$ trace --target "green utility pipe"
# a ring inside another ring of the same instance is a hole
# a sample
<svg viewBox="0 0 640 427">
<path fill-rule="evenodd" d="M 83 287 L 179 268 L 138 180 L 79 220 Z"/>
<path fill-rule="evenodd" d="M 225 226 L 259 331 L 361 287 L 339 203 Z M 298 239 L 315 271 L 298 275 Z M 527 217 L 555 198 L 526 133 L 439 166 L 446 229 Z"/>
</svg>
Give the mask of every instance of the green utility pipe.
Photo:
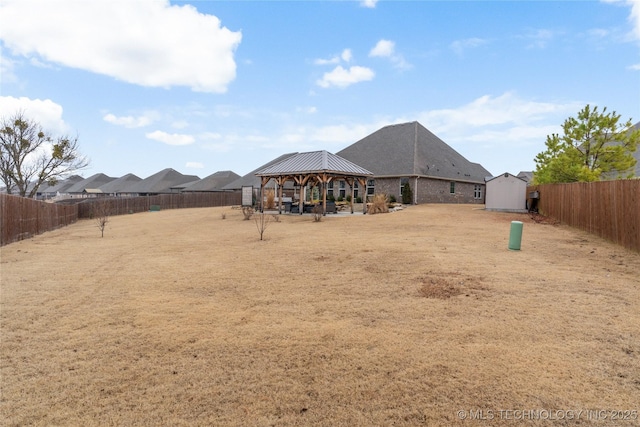
<svg viewBox="0 0 640 427">
<path fill-rule="evenodd" d="M 509 244 L 508 246 L 509 250 L 520 250 L 521 244 L 522 235 L 523 227 L 523 223 L 520 221 L 512 221 L 511 226 L 509 240 Z"/>
</svg>

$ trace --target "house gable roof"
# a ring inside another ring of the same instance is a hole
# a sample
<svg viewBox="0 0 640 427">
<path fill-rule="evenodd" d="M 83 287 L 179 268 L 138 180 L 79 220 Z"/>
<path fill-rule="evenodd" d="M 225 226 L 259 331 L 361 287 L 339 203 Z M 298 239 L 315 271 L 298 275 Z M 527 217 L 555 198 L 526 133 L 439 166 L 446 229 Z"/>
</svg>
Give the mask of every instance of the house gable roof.
<svg viewBox="0 0 640 427">
<path fill-rule="evenodd" d="M 191 192 L 198 191 L 218 191 L 224 189 L 222 188 L 241 177 L 237 174 L 228 170 L 226 171 L 219 171 L 185 187 L 183 191 Z"/>
<path fill-rule="evenodd" d="M 83 193 L 85 189 L 89 188 L 91 189 L 95 189 L 105 184 L 115 180 L 117 178 L 110 177 L 102 173 L 99 173 L 94 175 L 76 183 L 70 187 L 66 189 L 65 193 Z"/>
<path fill-rule="evenodd" d="M 199 177 L 192 175 L 184 175 L 170 168 L 167 168 L 136 183 L 135 183 L 128 188 L 127 192 L 132 193 L 144 194 L 165 193 L 170 193 L 172 187 L 185 183 L 195 181 L 199 179 Z"/>
<path fill-rule="evenodd" d="M 327 173 L 354 176 L 352 175 L 363 176 L 373 175 L 371 172 L 337 155 L 322 150 L 312 152 L 298 153 L 278 162 L 268 166 L 256 172 L 255 175 L 260 176 L 273 176 L 315 173 Z"/>
<path fill-rule="evenodd" d="M 107 194 L 114 193 L 128 192 L 128 188 L 132 185 L 142 180 L 141 178 L 133 174 L 129 173 L 108 183 L 105 184 L 98 187 L 102 192 Z"/>
<path fill-rule="evenodd" d="M 419 176 L 484 183 L 484 178 L 492 174 L 479 164 L 469 161 L 418 122 L 415 121 L 401 124 L 386 126 L 337 153 L 338 155 L 355 163 L 371 171 L 376 177 L 389 176 Z"/>
</svg>

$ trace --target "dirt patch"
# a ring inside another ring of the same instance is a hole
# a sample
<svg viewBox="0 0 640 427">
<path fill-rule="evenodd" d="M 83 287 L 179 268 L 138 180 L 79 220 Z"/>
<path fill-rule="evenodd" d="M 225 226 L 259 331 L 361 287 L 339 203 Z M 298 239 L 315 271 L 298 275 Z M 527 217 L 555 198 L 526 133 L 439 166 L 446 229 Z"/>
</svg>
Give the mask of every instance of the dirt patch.
<svg viewBox="0 0 640 427">
<path fill-rule="evenodd" d="M 481 291 L 485 293 L 489 290 L 487 287 L 482 285 L 482 279 L 478 277 L 467 276 L 457 272 L 441 273 L 443 272 L 430 272 L 425 275 L 418 278 L 418 280 L 421 284 L 418 289 L 418 296 L 428 298 L 446 299 L 460 295 L 471 296 L 472 294 L 477 295 Z"/>
</svg>

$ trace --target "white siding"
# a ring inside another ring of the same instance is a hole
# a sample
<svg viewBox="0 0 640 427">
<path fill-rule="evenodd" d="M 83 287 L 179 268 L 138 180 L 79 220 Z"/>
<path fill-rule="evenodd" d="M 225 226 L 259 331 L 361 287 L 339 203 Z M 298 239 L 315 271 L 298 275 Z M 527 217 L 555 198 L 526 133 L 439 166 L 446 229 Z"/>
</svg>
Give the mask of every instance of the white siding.
<svg viewBox="0 0 640 427">
<path fill-rule="evenodd" d="M 526 191 L 527 183 L 521 179 L 511 174 L 502 174 L 486 182 L 486 193 L 485 206 L 487 210 L 526 211 Z"/>
</svg>

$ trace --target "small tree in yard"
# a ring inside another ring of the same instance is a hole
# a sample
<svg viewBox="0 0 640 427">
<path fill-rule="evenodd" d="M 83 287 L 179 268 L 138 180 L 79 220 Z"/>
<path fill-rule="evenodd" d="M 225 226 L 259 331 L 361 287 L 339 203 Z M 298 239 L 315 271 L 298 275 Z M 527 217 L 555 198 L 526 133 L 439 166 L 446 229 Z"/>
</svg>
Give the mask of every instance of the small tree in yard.
<svg viewBox="0 0 640 427">
<path fill-rule="evenodd" d="M 269 225 L 271 221 L 272 217 L 271 215 L 261 212 L 254 215 L 254 221 L 258 230 L 260 236 L 260 240 L 263 240 L 263 236 L 265 231 Z"/>
<path fill-rule="evenodd" d="M 107 199 L 101 199 L 101 200 L 94 202 L 92 208 L 93 206 L 92 214 L 93 218 L 101 232 L 101 237 L 104 238 L 104 231 L 109 220 L 110 212 L 110 205 Z"/>
</svg>

